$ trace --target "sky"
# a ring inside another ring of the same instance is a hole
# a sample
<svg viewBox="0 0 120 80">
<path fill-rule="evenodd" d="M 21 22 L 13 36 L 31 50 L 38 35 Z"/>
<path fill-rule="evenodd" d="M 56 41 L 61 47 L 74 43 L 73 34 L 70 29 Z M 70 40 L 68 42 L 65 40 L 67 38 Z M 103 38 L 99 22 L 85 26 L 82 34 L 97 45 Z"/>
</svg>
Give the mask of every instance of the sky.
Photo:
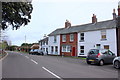
<svg viewBox="0 0 120 80">
<path fill-rule="evenodd" d="M 6 30 L 7 39 L 10 43 L 11 40 L 12 45 L 16 45 L 20 46 L 21 44 L 26 42 L 29 43 L 33 43 L 37 42 L 41 39 L 43 39 L 44 34 L 48 35 L 49 34 L 53 31 L 58 28 L 64 28 L 64 24 L 66 20 L 66 19 L 70 21 L 72 26 L 75 25 L 80 25 L 90 23 L 92 22 L 92 15 L 95 14 L 97 18 L 98 22 L 101 21 L 109 20 L 113 18 L 112 13 L 113 13 L 113 9 L 116 9 L 116 13 L 117 13 L 117 9 L 119 0 L 32 0 L 33 8 L 32 17 L 31 21 L 28 25 L 20 27 L 20 29 L 16 30 L 12 30 L 11 26 L 10 28 Z M 26 39 L 25 37 L 26 35 Z"/>
</svg>

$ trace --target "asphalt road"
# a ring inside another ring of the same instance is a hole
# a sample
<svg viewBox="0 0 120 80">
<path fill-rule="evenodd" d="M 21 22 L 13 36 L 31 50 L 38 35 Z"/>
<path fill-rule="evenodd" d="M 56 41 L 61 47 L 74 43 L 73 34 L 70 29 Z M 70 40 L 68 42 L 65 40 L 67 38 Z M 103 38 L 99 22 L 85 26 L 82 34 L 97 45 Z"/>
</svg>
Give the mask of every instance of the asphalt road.
<svg viewBox="0 0 120 80">
<path fill-rule="evenodd" d="M 111 65 L 98 66 L 96 65 L 90 65 L 86 64 L 85 60 L 80 59 L 76 59 L 68 57 L 52 56 L 44 56 L 30 55 L 22 53 L 14 52 L 8 52 L 8 56 L 4 59 L 2 61 L 2 77 L 5 78 L 55 78 L 59 80 L 63 80 L 65 78 L 118 78 L 118 70 L 113 68 L 113 66 Z"/>
</svg>

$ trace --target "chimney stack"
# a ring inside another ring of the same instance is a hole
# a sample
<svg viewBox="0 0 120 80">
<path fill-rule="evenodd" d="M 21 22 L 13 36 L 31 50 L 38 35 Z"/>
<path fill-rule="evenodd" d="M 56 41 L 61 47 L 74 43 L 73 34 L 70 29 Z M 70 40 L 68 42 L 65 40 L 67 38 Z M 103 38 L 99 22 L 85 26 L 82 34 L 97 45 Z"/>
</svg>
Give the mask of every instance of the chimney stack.
<svg viewBox="0 0 120 80">
<path fill-rule="evenodd" d="M 71 24 L 67 19 L 65 23 L 65 28 L 67 28 L 71 27 Z"/>
<path fill-rule="evenodd" d="M 116 16 L 115 9 L 113 9 L 113 20 L 116 20 Z"/>
<path fill-rule="evenodd" d="M 120 1 L 118 4 L 118 16 L 120 16 Z"/>
<path fill-rule="evenodd" d="M 92 21 L 92 23 L 97 23 L 97 19 L 95 14 L 93 14 Z"/>
</svg>

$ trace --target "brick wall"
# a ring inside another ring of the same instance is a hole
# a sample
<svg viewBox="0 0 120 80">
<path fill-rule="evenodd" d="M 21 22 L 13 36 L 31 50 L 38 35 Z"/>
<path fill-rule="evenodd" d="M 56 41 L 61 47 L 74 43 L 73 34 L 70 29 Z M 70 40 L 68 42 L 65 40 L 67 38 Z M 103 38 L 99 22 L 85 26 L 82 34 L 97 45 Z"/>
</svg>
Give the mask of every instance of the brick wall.
<svg viewBox="0 0 120 80">
<path fill-rule="evenodd" d="M 66 35 L 66 42 L 62 42 L 62 35 L 60 35 L 60 55 L 71 56 L 73 56 L 73 50 L 72 50 L 74 46 L 75 48 L 75 56 L 77 56 L 77 33 L 70 33 L 73 34 L 74 34 L 74 41 L 72 43 L 70 40 L 70 34 L 64 34 Z M 62 45 L 71 45 L 71 52 L 62 52 Z"/>
</svg>

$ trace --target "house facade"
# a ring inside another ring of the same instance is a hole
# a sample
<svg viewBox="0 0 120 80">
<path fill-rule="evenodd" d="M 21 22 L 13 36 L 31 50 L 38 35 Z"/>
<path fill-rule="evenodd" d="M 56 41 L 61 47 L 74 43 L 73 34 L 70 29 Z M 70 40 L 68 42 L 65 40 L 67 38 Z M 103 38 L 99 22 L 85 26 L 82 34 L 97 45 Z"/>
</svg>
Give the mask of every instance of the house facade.
<svg viewBox="0 0 120 80">
<path fill-rule="evenodd" d="M 44 39 L 40 40 L 39 43 L 39 49 L 43 50 L 44 54 L 48 54 L 48 40 L 49 38 L 48 37 L 44 37 Z"/>
<path fill-rule="evenodd" d="M 54 52 L 56 51 L 55 48 L 56 45 L 58 50 L 58 55 L 73 56 L 86 56 L 89 50 L 92 49 L 108 49 L 112 51 L 115 55 L 120 56 L 120 5 L 119 3 L 118 10 L 118 16 L 116 15 L 115 10 L 114 8 L 113 13 L 113 19 L 99 22 L 97 22 L 97 19 L 95 14 L 93 14 L 92 21 L 92 23 L 90 23 L 82 25 L 71 26 L 71 23 L 67 20 L 66 20 L 64 28 L 57 29 L 51 33 L 49 35 L 50 40 L 48 41 L 49 43 L 49 54 L 55 54 Z M 54 42 L 55 38 L 56 35 L 57 37 L 57 43 Z"/>
<path fill-rule="evenodd" d="M 112 29 L 104 29 L 92 31 L 80 32 L 78 34 L 78 56 L 86 56 L 90 49 L 109 49 L 110 50 L 117 55 L 117 50 L 116 35 L 115 37 L 116 33 L 116 29 L 114 28 L 110 28 Z"/>
<path fill-rule="evenodd" d="M 49 35 L 48 48 L 49 46 L 48 53 L 48 54 L 53 55 L 60 55 L 60 35 Z"/>
</svg>

